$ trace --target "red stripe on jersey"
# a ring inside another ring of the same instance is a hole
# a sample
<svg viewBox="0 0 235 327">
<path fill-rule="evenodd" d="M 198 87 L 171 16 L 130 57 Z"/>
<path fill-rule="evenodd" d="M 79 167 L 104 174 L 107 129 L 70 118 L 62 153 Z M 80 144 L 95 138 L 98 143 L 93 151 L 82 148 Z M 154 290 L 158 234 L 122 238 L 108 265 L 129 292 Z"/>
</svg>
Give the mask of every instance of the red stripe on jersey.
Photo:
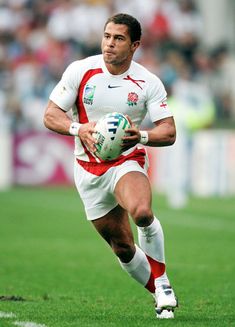
<svg viewBox="0 0 235 327">
<path fill-rule="evenodd" d="M 78 90 L 78 94 L 76 102 L 77 110 L 78 108 L 79 122 L 82 124 L 86 123 L 89 121 L 86 113 L 85 107 L 83 101 L 83 92 L 86 84 L 90 78 L 97 74 L 102 73 L 103 73 L 103 70 L 101 68 L 97 68 L 95 69 L 91 69 L 87 71 L 84 75 L 82 79 Z"/>
<path fill-rule="evenodd" d="M 103 161 L 99 163 L 95 162 L 91 162 L 83 161 L 79 159 L 77 159 L 78 164 L 82 166 L 85 170 L 97 176 L 100 176 L 104 174 L 109 169 L 112 167 L 120 165 L 126 161 L 128 160 L 132 160 L 137 161 L 142 168 L 144 167 L 146 154 L 145 149 L 141 148 L 143 149 L 135 149 L 133 152 L 126 156 L 122 155 L 116 159 L 111 161 Z"/>
<path fill-rule="evenodd" d="M 95 69 L 91 69 L 86 72 L 83 77 L 80 84 L 78 91 L 78 95 L 76 100 L 76 104 L 78 112 L 79 122 L 82 124 L 89 122 L 86 111 L 83 101 L 83 94 L 85 86 L 89 79 L 93 76 L 100 73 L 103 73 L 103 70 L 101 68 L 97 68 Z M 83 143 L 81 142 L 84 149 L 84 151 L 88 156 L 90 161 L 92 162 L 96 162 L 95 158 L 92 155 Z"/>
</svg>

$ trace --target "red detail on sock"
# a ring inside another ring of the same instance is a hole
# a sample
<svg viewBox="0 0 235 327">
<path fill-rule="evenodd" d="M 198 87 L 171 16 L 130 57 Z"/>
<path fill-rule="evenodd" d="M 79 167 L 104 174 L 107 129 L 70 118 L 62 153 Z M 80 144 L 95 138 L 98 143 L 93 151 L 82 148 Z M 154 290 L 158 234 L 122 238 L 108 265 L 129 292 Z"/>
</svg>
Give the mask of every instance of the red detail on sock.
<svg viewBox="0 0 235 327">
<path fill-rule="evenodd" d="M 147 255 L 146 256 L 149 262 L 151 267 L 151 271 L 155 279 L 156 278 L 157 278 L 163 275 L 165 271 L 165 264 L 157 261 Z"/>
<path fill-rule="evenodd" d="M 155 289 L 154 280 L 159 277 L 163 275 L 165 271 L 165 264 L 157 261 L 147 255 L 146 256 L 147 258 L 151 268 L 151 272 L 150 277 L 145 287 L 147 289 L 152 293 L 156 292 L 155 291 Z"/>
<path fill-rule="evenodd" d="M 145 286 L 145 287 L 149 292 L 154 293 L 155 293 L 155 290 L 154 277 L 151 271 L 150 277 L 146 285 Z"/>
</svg>

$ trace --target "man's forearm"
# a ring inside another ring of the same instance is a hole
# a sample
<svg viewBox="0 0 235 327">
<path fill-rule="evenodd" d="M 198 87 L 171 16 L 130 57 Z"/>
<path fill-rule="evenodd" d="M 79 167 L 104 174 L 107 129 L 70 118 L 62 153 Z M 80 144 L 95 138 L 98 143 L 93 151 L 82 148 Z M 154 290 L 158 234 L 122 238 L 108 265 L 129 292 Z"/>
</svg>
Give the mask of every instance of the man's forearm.
<svg viewBox="0 0 235 327">
<path fill-rule="evenodd" d="M 64 111 L 60 109 L 57 105 L 50 101 L 47 107 L 44 117 L 44 125 L 49 129 L 58 133 L 66 135 L 71 135 L 69 131 L 72 122 L 71 120 Z"/>
<path fill-rule="evenodd" d="M 148 141 L 147 145 L 150 146 L 168 146 L 173 145 L 176 139 L 176 132 L 174 123 L 166 121 L 160 124 L 159 124 L 152 129 L 148 131 Z"/>
</svg>

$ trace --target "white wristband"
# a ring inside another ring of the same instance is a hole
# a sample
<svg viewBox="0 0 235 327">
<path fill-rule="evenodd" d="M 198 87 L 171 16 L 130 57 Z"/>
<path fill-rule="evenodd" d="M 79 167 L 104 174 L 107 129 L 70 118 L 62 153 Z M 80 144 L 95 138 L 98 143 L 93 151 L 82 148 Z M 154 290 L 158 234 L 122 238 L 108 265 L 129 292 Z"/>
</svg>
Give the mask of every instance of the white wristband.
<svg viewBox="0 0 235 327">
<path fill-rule="evenodd" d="M 82 124 L 81 124 L 77 122 L 72 122 L 70 126 L 69 131 L 70 135 L 77 136 L 78 136 L 78 133 L 80 128 Z"/>
<path fill-rule="evenodd" d="M 144 145 L 148 143 L 148 132 L 146 131 L 140 131 L 140 139 L 139 143 Z"/>
</svg>

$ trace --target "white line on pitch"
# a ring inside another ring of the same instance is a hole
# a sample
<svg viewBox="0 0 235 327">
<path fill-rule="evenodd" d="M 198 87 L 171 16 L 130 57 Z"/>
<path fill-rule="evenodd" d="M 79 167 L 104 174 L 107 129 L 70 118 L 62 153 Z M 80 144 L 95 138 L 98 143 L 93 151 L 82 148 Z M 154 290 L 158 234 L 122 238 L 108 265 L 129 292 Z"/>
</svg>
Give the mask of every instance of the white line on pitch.
<svg viewBox="0 0 235 327">
<path fill-rule="evenodd" d="M 10 312 L 4 312 L 0 311 L 0 318 L 15 318 L 16 316 L 14 313 Z"/>
<path fill-rule="evenodd" d="M 16 321 L 13 323 L 15 326 L 24 327 L 47 327 L 47 326 L 43 324 L 39 324 L 32 322 L 24 322 Z"/>
</svg>

